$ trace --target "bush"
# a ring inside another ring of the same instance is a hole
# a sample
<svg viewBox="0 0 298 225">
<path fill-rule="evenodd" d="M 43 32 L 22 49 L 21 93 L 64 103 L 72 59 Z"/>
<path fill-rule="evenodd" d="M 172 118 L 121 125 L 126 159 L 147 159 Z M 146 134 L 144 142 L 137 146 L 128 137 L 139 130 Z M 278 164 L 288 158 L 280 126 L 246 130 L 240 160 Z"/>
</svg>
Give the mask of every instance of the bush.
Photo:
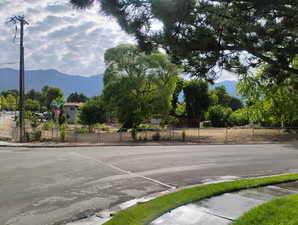
<svg viewBox="0 0 298 225">
<path fill-rule="evenodd" d="M 32 142 L 33 140 L 33 134 L 31 132 L 27 132 L 25 133 L 26 139 L 27 142 Z"/>
<path fill-rule="evenodd" d="M 232 109 L 227 107 L 224 107 L 220 105 L 214 105 L 216 106 L 211 106 L 208 111 L 208 117 L 211 122 L 213 127 L 226 127 L 228 124 L 228 119 L 232 112 Z"/>
<path fill-rule="evenodd" d="M 98 129 L 102 131 L 106 131 L 106 132 L 110 131 L 110 128 L 105 124 L 96 123 L 93 127 L 96 129 Z"/>
<path fill-rule="evenodd" d="M 89 134 L 90 132 L 91 131 L 87 128 L 84 127 L 82 128 L 75 129 L 74 133 L 77 134 Z"/>
<path fill-rule="evenodd" d="M 45 130 L 49 130 L 53 128 L 55 128 L 55 123 L 52 121 L 48 121 L 42 124 L 42 129 Z"/>
<path fill-rule="evenodd" d="M 234 126 L 243 126 L 249 124 L 248 113 L 244 109 L 240 109 L 235 111 L 229 116 L 228 121 L 229 125 Z"/>
<path fill-rule="evenodd" d="M 160 141 L 161 137 L 159 132 L 158 131 L 152 136 L 152 140 L 155 141 Z"/>
</svg>

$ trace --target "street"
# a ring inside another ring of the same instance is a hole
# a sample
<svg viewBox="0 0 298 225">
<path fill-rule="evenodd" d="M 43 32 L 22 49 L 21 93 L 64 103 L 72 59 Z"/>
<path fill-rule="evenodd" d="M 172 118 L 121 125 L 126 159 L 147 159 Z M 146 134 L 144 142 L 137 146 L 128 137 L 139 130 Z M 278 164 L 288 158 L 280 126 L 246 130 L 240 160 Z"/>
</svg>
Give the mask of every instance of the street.
<svg viewBox="0 0 298 225">
<path fill-rule="evenodd" d="M 106 209 L 121 203 L 150 194 L 167 190 L 214 180 L 227 176 L 236 177 L 248 177 L 277 174 L 291 172 L 298 172 L 298 143 L 284 143 L 286 144 L 232 145 L 168 146 L 106 147 L 54 148 L 0 148 L 0 224 L 7 225 L 53 225 L 77 219 L 84 215 Z"/>
</svg>

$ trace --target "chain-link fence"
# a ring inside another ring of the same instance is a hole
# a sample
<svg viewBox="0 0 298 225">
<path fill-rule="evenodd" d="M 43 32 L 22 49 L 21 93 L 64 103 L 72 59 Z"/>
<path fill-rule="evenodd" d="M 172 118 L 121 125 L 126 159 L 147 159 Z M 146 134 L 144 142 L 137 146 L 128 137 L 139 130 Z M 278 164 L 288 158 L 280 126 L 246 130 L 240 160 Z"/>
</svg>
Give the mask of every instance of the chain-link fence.
<svg viewBox="0 0 298 225">
<path fill-rule="evenodd" d="M 135 132 L 135 133 L 130 130 L 126 132 L 109 132 L 98 129 L 94 129 L 92 133 L 80 133 L 80 130 L 72 129 L 64 129 L 52 128 L 47 130 L 37 129 L 26 129 L 26 136 L 29 141 L 51 141 L 58 142 L 81 143 L 100 143 L 104 144 L 129 143 L 164 142 L 173 143 L 178 142 L 210 144 L 222 144 L 227 143 L 231 144 L 252 143 L 259 143 L 280 142 L 293 141 L 298 140 L 298 128 L 286 128 L 282 129 L 278 128 L 202 128 L 198 129 L 188 128 L 173 128 L 158 130 L 144 130 Z M 17 141 L 19 137 L 19 133 L 18 128 L 14 128 L 12 133 L 13 140 Z"/>
</svg>

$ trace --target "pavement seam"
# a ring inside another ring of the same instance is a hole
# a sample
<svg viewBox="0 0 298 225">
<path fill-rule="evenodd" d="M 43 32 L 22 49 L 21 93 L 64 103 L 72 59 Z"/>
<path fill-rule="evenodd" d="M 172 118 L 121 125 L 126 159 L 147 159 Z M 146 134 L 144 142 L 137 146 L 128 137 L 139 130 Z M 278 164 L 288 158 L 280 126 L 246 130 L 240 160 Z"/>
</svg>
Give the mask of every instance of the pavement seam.
<svg viewBox="0 0 298 225">
<path fill-rule="evenodd" d="M 121 172 L 125 174 L 132 175 L 132 176 L 141 178 L 155 183 L 168 188 L 171 189 L 176 189 L 176 187 L 162 182 L 155 179 L 150 178 L 145 176 L 143 176 L 139 174 L 131 172 L 132 171 L 125 170 L 121 168 L 110 163 L 106 163 L 102 161 L 85 155 L 74 152 L 72 152 L 72 154 L 77 156 L 78 157 L 93 161 L 97 162 L 98 163 L 111 168 L 117 171 Z"/>
</svg>

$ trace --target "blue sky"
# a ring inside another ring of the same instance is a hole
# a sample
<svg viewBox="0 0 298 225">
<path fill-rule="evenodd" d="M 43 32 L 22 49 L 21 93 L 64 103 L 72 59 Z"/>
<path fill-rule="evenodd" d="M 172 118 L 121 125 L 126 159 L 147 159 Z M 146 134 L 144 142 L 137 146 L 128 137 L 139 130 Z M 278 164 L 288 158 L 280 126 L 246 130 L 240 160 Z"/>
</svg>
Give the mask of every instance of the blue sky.
<svg viewBox="0 0 298 225">
<path fill-rule="evenodd" d="M 17 68 L 19 55 L 18 44 L 18 39 L 14 42 L 15 27 L 12 25 L 5 24 L 9 17 L 16 15 L 25 15 L 27 20 L 31 24 L 25 28 L 25 49 L 26 69 L 55 69 L 65 73 L 87 76 L 104 72 L 104 65 L 103 58 L 105 50 L 123 43 L 135 43 L 134 38 L 123 32 L 114 19 L 106 17 L 99 13 L 100 9 L 97 5 L 85 11 L 77 10 L 72 7 L 67 0 L 1 0 L 0 5 L 0 67 L 8 67 Z M 230 73 L 224 73 L 220 80 L 229 79 L 235 79 Z M 14 64 L 5 64 L 7 63 L 16 63 Z"/>
</svg>

